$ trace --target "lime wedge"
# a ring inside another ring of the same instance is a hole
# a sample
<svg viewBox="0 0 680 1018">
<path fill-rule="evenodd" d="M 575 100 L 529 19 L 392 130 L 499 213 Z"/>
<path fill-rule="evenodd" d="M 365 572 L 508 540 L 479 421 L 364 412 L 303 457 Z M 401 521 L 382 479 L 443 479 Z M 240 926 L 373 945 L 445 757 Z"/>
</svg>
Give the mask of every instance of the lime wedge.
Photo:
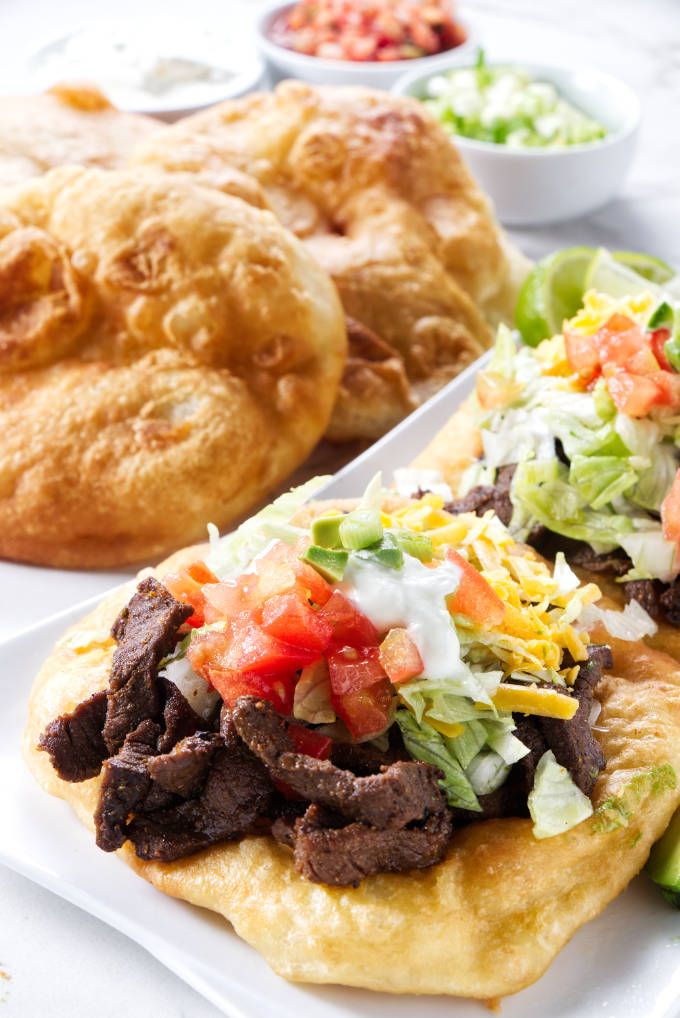
<svg viewBox="0 0 680 1018">
<path fill-rule="evenodd" d="M 544 339 L 561 332 L 564 320 L 573 316 L 581 307 L 587 274 L 596 253 L 592 247 L 574 247 L 555 252 L 538 262 L 525 281 L 519 295 L 515 313 L 515 323 L 527 345 L 535 346 Z"/>
<path fill-rule="evenodd" d="M 651 293 L 656 296 L 661 296 L 661 290 L 659 286 L 637 272 L 622 261 L 615 258 L 608 250 L 601 248 L 596 253 L 586 274 L 584 291 L 592 289 L 615 298 L 621 298 L 639 295 L 645 293 Z"/>
<path fill-rule="evenodd" d="M 664 261 L 654 256 L 644 253 L 625 251 L 613 252 L 612 257 L 648 280 L 658 285 L 662 285 L 670 281 L 675 275 L 674 270 Z"/>
</svg>

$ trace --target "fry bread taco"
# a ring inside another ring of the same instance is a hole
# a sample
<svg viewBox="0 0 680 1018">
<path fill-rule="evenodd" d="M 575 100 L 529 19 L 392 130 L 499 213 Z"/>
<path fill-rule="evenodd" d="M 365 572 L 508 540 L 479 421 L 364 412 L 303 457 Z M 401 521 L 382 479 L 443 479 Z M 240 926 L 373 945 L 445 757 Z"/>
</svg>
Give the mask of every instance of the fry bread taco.
<svg viewBox="0 0 680 1018">
<path fill-rule="evenodd" d="M 680 658 L 680 379 L 680 344 L 673 332 L 674 314 L 669 305 L 647 294 L 618 300 L 589 290 L 581 310 L 564 325 L 563 333 L 532 348 L 517 348 L 510 331 L 500 328 L 492 361 L 478 377 L 476 391 L 413 465 L 440 471 L 456 497 L 446 506 L 455 512 L 495 510 L 516 538 L 527 542 L 551 559 L 560 550 L 585 582 L 596 580 L 606 594 L 620 605 L 628 604 L 625 615 L 639 636 L 649 638 L 651 644 Z"/>
<path fill-rule="evenodd" d="M 516 543 L 494 515 L 448 514 L 436 494 L 410 500 L 387 495 L 372 484 L 360 503 L 310 503 L 291 516 L 295 496 L 285 496 L 227 538 L 181 552 L 143 576 L 136 590 L 120 589 L 64 635 L 41 670 L 31 695 L 23 749 L 30 768 L 45 790 L 68 801 L 102 847 L 117 854 L 161 891 L 223 914 L 281 976 L 294 980 L 338 983 L 397 993 L 444 993 L 486 998 L 514 993 L 537 979 L 579 926 L 599 913 L 641 868 L 680 800 L 680 666 L 637 641 L 612 640 L 603 625 L 587 631 L 579 621 L 600 590 L 581 585 L 560 555 L 553 570 L 530 549 Z"/>
</svg>

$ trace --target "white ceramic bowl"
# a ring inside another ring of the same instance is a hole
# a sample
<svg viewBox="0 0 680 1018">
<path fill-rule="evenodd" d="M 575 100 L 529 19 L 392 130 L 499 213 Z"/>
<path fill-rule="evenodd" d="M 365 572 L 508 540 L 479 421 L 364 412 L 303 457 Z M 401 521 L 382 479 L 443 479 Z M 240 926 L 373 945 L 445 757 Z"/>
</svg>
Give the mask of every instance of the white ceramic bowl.
<svg viewBox="0 0 680 1018">
<path fill-rule="evenodd" d="M 466 41 L 452 50 L 426 57 L 387 62 L 330 60 L 298 53 L 272 41 L 270 34 L 273 24 L 296 4 L 289 2 L 269 6 L 256 20 L 256 33 L 258 46 L 274 82 L 287 78 L 296 78 L 313 84 L 358 85 L 387 90 L 408 70 L 424 75 L 435 74 L 439 68 L 469 63 L 474 57 L 479 41 L 466 18 L 455 17 L 466 31 Z"/>
<path fill-rule="evenodd" d="M 24 69 L 26 91 L 33 92 L 48 88 L 60 81 L 88 81 L 99 87 L 119 109 L 148 114 L 169 122 L 225 99 L 237 97 L 257 88 L 266 71 L 251 38 L 208 32 L 192 19 L 172 17 L 141 16 L 97 20 L 43 45 L 28 57 Z M 156 87 L 145 88 L 143 82 L 164 59 L 171 64 L 174 58 L 213 67 L 215 74 L 173 82 L 172 69 L 166 62 L 167 81 L 157 80 Z"/>
<path fill-rule="evenodd" d="M 454 142 L 479 183 L 493 200 L 499 219 L 506 225 L 535 225 L 564 220 L 588 213 L 609 201 L 618 191 L 632 160 L 640 118 L 640 105 L 636 95 L 626 84 L 608 74 L 593 69 L 546 66 L 518 62 L 536 79 L 552 83 L 563 97 L 602 124 L 607 130 L 607 136 L 601 140 L 555 149 L 516 149 L 453 135 Z M 394 93 L 423 99 L 427 95 L 426 86 L 433 74 L 413 72 L 402 76 L 391 89 Z"/>
</svg>

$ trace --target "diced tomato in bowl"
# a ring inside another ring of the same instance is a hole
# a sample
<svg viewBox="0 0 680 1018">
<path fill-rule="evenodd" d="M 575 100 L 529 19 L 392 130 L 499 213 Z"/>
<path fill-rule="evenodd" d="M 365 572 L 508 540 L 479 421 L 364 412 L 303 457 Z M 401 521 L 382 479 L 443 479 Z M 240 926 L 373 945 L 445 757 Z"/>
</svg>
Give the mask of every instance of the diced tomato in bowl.
<svg viewBox="0 0 680 1018">
<path fill-rule="evenodd" d="M 390 62 L 431 55 L 452 49 L 463 44 L 467 37 L 464 27 L 454 18 L 451 0 L 428 0 L 427 5 L 417 0 L 300 0 L 292 8 L 273 21 L 268 32 L 269 39 L 276 44 L 299 53 L 323 59 L 356 62 Z"/>
</svg>

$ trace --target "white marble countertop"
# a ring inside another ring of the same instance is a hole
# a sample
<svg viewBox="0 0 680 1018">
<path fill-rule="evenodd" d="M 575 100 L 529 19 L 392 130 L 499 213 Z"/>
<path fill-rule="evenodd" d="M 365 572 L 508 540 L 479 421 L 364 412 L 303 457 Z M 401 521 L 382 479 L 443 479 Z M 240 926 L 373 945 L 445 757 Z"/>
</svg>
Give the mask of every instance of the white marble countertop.
<svg viewBox="0 0 680 1018">
<path fill-rule="evenodd" d="M 680 13 L 676 0 L 544 0 L 479 0 L 460 7 L 477 26 L 489 57 L 596 66 L 622 78 L 635 88 L 643 104 L 643 122 L 636 158 L 621 194 L 609 205 L 584 218 L 550 227 L 512 231 L 512 237 L 530 257 L 538 257 L 555 248 L 579 244 L 648 251 L 680 266 L 680 130 L 676 122 L 680 100 Z M 107 1018 L 120 1015 L 162 1014 L 166 1018 L 210 1018 L 219 1012 L 138 946 L 94 918 L 0 866 L 0 1017 L 29 1018 L 39 1014 L 52 1018 Z M 12 92 L 24 54 L 42 43 L 94 18 L 102 6 L 85 0 L 0 0 L 0 94 Z M 84 582 L 77 574 L 65 582 L 61 575 L 4 564 L 3 609 L 0 613 L 0 640 L 77 599 L 103 591 L 118 580 L 115 574 L 92 574 Z M 219 32 L 243 31 L 258 6 L 258 0 L 146 0 L 143 13 L 190 14 Z M 118 0 L 109 14 L 133 15 L 140 10 L 139 0 Z"/>
</svg>

